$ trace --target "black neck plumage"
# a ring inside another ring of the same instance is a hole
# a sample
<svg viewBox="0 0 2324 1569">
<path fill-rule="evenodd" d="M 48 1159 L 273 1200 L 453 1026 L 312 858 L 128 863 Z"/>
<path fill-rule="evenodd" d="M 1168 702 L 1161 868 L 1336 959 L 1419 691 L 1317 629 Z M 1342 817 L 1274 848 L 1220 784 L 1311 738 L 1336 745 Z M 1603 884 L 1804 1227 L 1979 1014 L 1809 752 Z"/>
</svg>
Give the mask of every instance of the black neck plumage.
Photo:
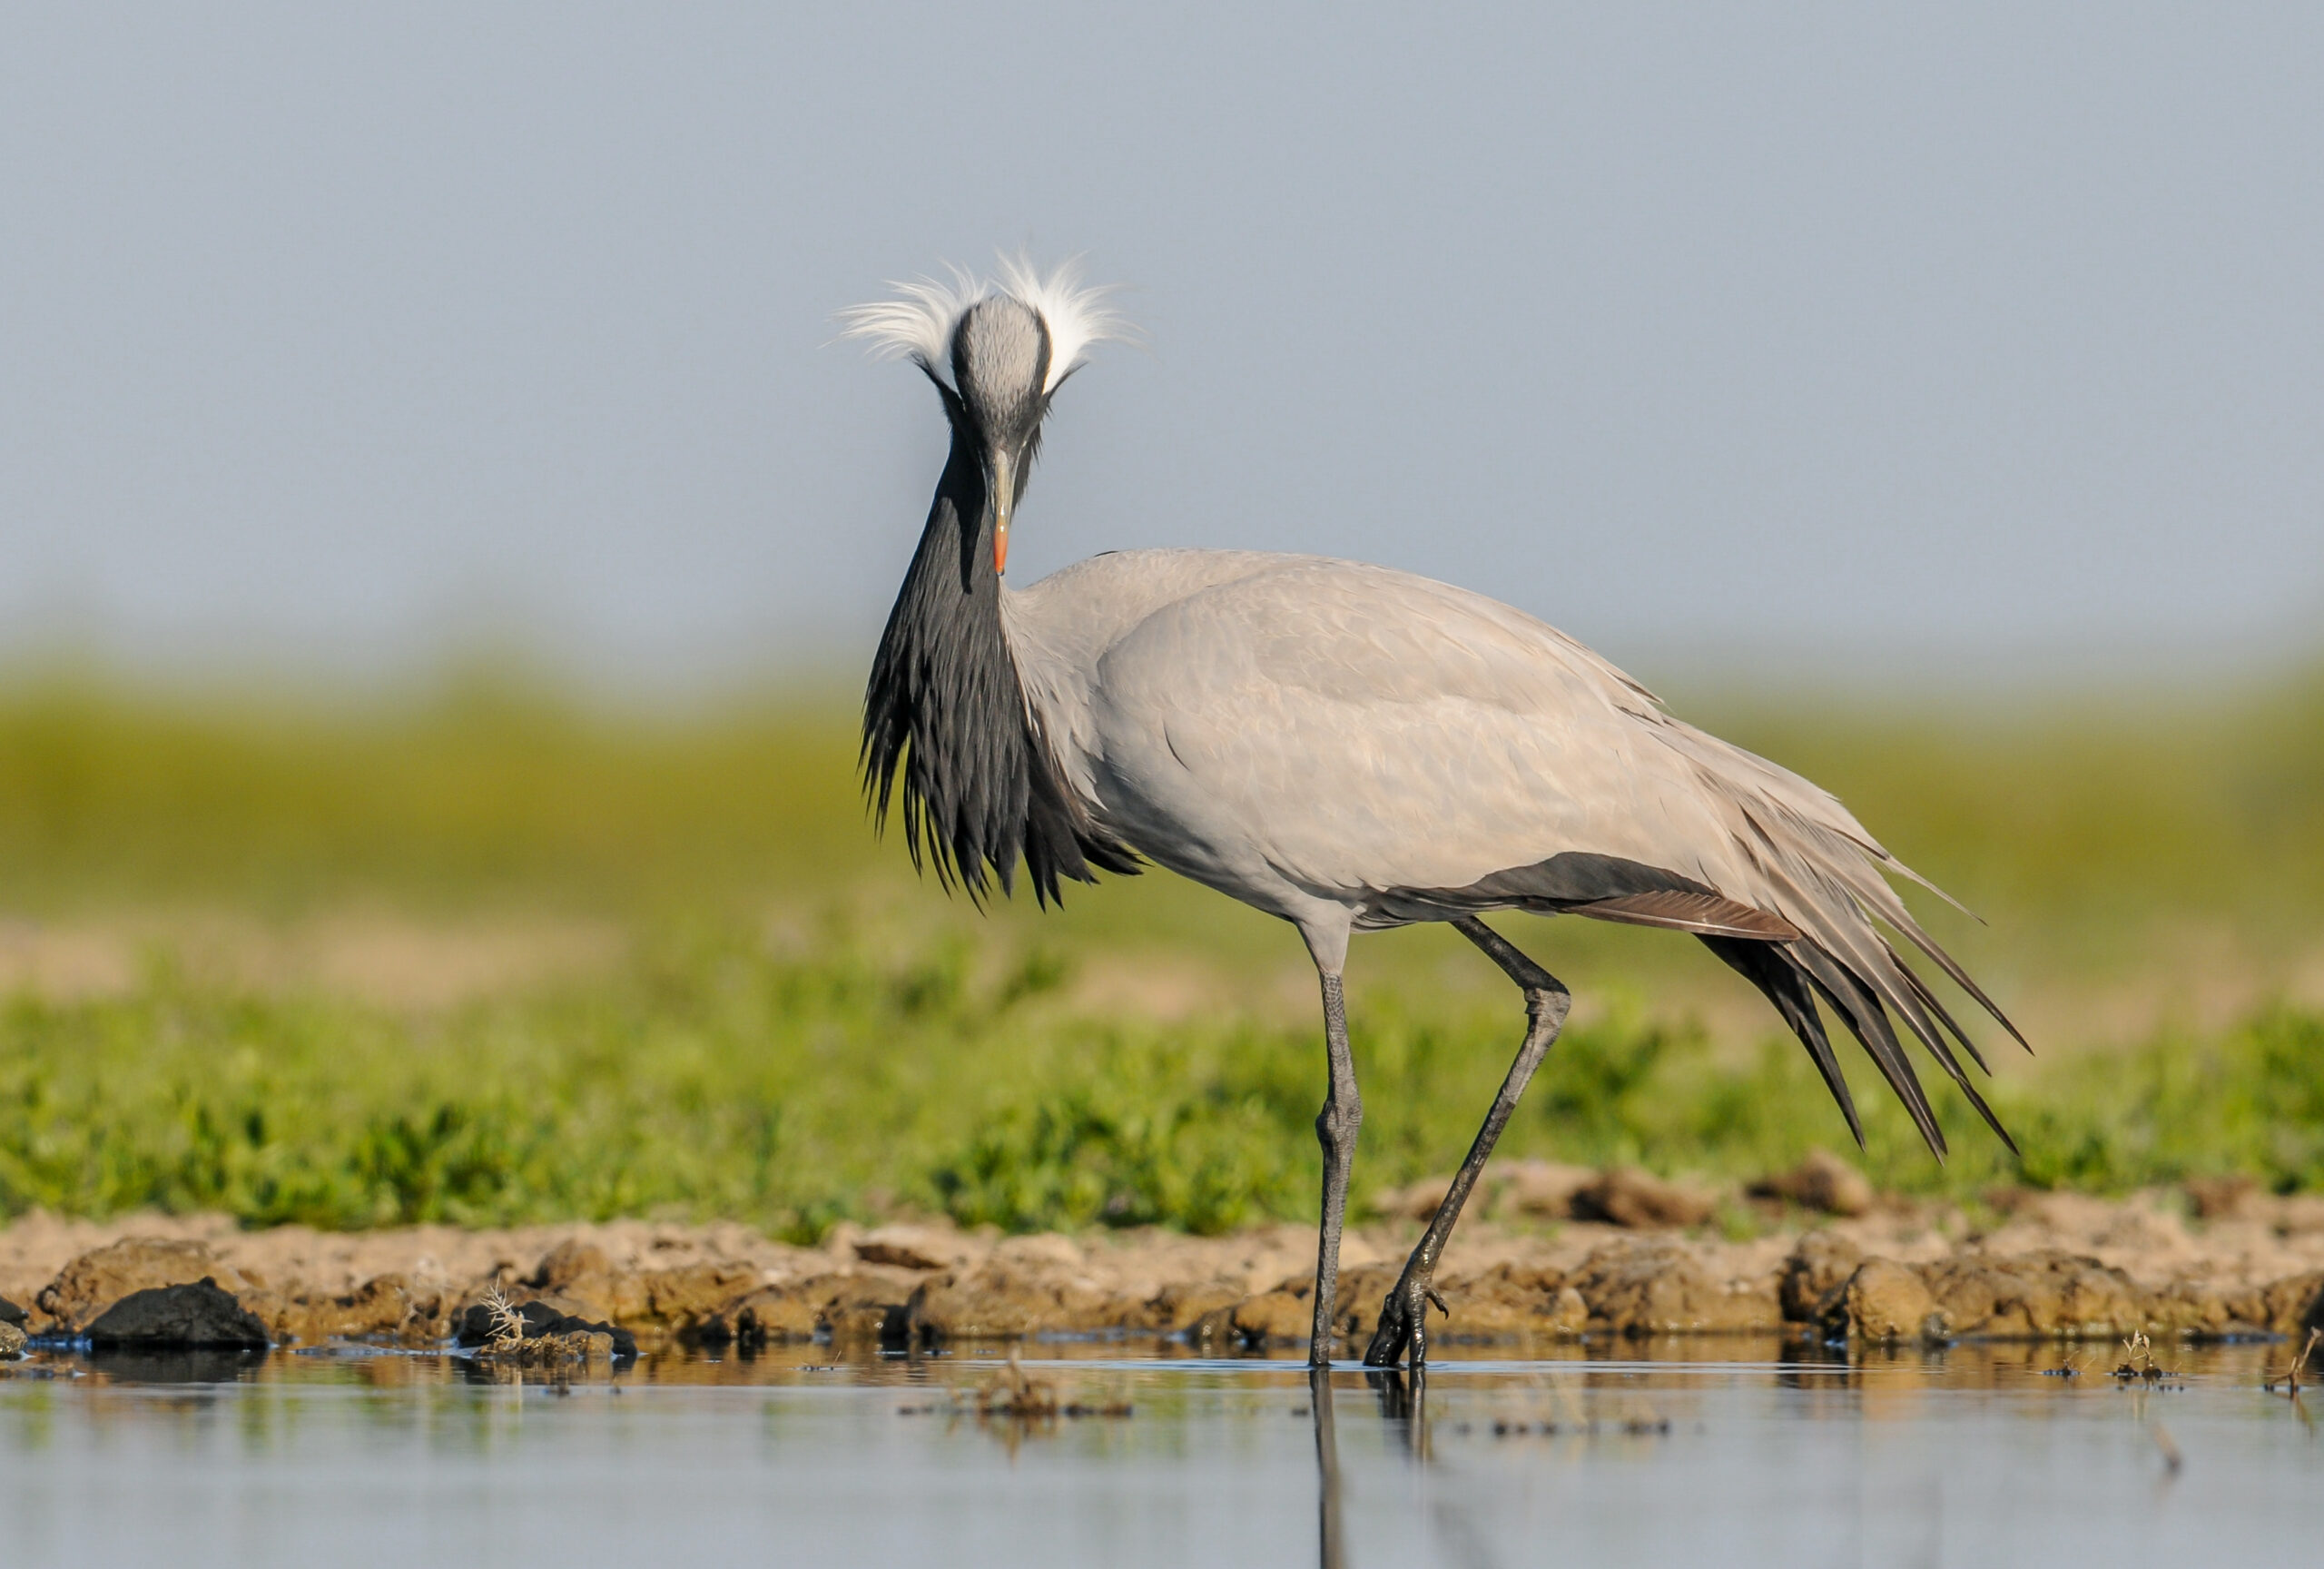
<svg viewBox="0 0 2324 1569">
<path fill-rule="evenodd" d="M 991 878 L 1010 893 L 1020 856 L 1042 903 L 1059 898 L 1060 879 L 1094 882 L 1097 869 L 1135 873 L 1136 855 L 1102 832 L 1065 780 L 1042 737 L 1004 634 L 984 475 L 976 439 L 957 410 L 953 412 L 953 441 L 925 528 L 883 634 L 866 691 L 861 765 L 877 820 L 884 826 L 893 789 L 900 782 L 905 838 L 916 867 L 931 860 L 947 887 L 956 879 L 979 901 Z"/>
</svg>

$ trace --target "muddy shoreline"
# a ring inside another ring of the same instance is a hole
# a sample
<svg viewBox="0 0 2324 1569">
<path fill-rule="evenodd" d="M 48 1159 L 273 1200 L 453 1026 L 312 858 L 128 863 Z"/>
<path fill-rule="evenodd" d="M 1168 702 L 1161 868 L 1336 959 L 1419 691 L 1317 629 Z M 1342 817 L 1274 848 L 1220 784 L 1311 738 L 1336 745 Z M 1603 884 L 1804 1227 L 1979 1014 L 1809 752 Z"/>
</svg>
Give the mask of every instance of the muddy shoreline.
<svg viewBox="0 0 2324 1569">
<path fill-rule="evenodd" d="M 416 1345 L 443 1341 L 487 1291 L 628 1331 L 641 1342 L 715 1346 L 812 1339 L 893 1346 L 1068 1334 L 1175 1337 L 1222 1350 L 1302 1346 L 1309 1325 L 1313 1230 L 1283 1225 L 1207 1239 L 1153 1230 L 1002 1238 L 931 1222 L 838 1228 L 819 1248 L 786 1246 L 738 1225 L 691 1226 L 639 1221 L 472 1231 L 439 1226 L 335 1235 L 295 1227 L 245 1232 L 222 1217 L 134 1216 L 98 1223 L 30 1214 L 0 1230 L 0 1298 L 20 1307 L 25 1334 L 77 1337 L 133 1294 L 211 1280 L 280 1346 L 365 1337 Z M 1438 1278 L 1450 1314 L 1431 1327 L 1439 1343 L 1511 1343 L 1572 1337 L 1734 1333 L 1864 1341 L 2296 1334 L 2324 1323 L 2324 1199 L 2270 1197 L 2231 1185 L 2103 1200 L 2063 1193 L 2007 1195 L 1982 1230 L 1957 1209 L 1871 1199 L 1856 1215 L 1826 1216 L 1788 1204 L 1764 1234 L 1739 1240 L 1658 1222 L 1652 1207 L 1567 1199 L 1567 1219 L 1480 1219 L 1459 1233 Z M 1340 1328 L 1359 1347 L 1420 1224 L 1405 1216 L 1353 1230 L 1344 1249 Z"/>
</svg>

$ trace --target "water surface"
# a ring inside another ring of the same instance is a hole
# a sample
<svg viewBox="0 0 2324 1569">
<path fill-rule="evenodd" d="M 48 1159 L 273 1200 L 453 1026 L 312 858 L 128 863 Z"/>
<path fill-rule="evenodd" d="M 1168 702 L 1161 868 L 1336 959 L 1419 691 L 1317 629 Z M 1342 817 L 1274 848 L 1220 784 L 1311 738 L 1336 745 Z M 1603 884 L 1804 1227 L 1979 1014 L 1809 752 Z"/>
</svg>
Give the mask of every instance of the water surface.
<svg viewBox="0 0 2324 1569">
<path fill-rule="evenodd" d="M 1417 1391 L 1399 1377 L 1335 1370 L 1322 1399 L 1296 1363 L 1194 1358 L 1145 1343 L 1037 1345 L 1020 1353 L 1021 1373 L 1064 1404 L 1118 1414 L 1022 1417 L 980 1413 L 980 1392 L 1010 1377 L 1001 1352 L 841 1360 L 821 1347 L 744 1357 L 651 1357 L 607 1378 L 498 1377 L 461 1357 L 343 1347 L 263 1356 L 105 1359 L 52 1349 L 0 1375 L 0 1534 L 9 1564 L 743 1564 L 1492 1565 L 1530 1564 L 1904 1564 L 2294 1563 L 2324 1550 L 2324 1449 L 2306 1406 L 2260 1387 L 2290 1356 L 2279 1345 L 2163 1349 L 2171 1377 L 2123 1387 L 2110 1374 L 2120 1347 L 1993 1347 L 1805 1360 L 1775 1346 L 1677 1342 L 1566 1348 L 1551 1360 L 1446 1359 Z"/>
</svg>

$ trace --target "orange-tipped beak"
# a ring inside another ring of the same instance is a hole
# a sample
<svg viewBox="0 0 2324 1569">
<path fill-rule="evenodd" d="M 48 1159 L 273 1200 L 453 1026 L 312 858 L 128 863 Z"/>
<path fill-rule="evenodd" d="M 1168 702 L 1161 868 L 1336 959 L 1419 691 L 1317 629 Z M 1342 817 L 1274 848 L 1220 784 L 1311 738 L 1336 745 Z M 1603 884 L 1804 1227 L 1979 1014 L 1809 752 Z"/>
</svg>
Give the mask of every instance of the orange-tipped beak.
<svg viewBox="0 0 2324 1569">
<path fill-rule="evenodd" d="M 988 460 L 988 482 L 994 521 L 993 535 L 993 558 L 996 575 L 1005 574 L 1010 518 L 1015 488 L 1013 465 L 1008 454 L 995 451 Z"/>
</svg>

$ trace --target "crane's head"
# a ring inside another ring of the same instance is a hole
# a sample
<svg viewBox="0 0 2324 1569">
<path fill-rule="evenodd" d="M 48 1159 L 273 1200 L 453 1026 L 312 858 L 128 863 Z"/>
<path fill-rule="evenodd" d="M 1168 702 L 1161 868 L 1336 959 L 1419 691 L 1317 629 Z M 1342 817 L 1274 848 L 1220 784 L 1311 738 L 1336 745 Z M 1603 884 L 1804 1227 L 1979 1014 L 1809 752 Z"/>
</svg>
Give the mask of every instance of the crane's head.
<svg viewBox="0 0 2324 1569">
<path fill-rule="evenodd" d="M 994 569 L 1005 570 L 1009 519 L 1023 492 L 1051 397 L 1093 342 L 1129 336 L 1128 326 L 1104 307 L 1105 289 L 1079 287 L 1071 262 L 1042 277 L 1021 260 L 1003 260 L 999 279 L 989 281 L 955 269 L 950 284 L 927 280 L 892 285 L 900 298 L 845 311 L 846 335 L 868 339 L 882 355 L 911 358 L 938 388 L 958 436 L 970 444 L 981 460 L 987 508 L 991 513 Z"/>
</svg>

